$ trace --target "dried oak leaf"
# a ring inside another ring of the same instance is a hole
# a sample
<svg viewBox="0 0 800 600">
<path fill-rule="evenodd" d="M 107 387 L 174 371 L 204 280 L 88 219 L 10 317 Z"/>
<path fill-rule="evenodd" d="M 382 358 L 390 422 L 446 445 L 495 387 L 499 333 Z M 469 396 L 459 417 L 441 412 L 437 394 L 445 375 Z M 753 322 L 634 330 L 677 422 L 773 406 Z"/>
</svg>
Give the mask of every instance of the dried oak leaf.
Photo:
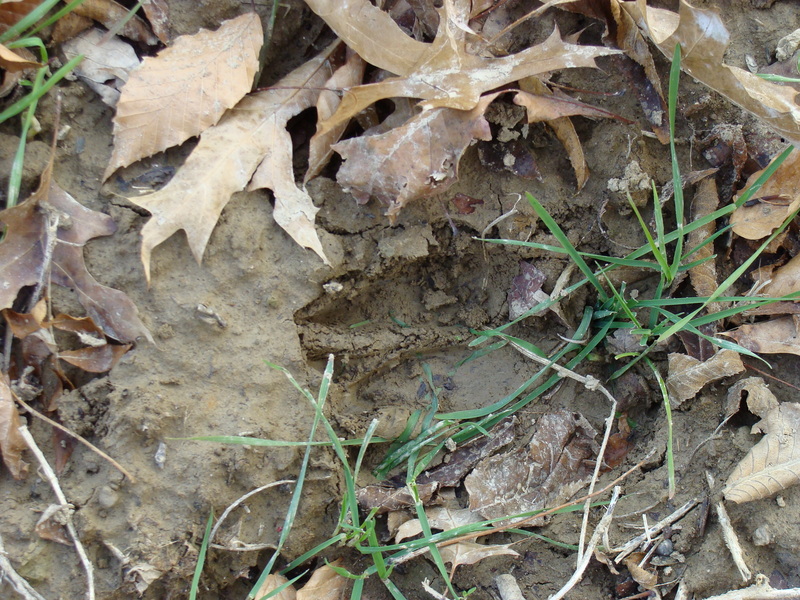
<svg viewBox="0 0 800 600">
<path fill-rule="evenodd" d="M 676 408 L 685 401 L 692 398 L 707 384 L 727 376 L 738 374 L 745 369 L 740 356 L 735 350 L 723 349 L 704 362 L 690 356 L 676 353 L 672 353 L 668 355 L 669 371 L 666 381 L 671 407 Z"/>
<path fill-rule="evenodd" d="M 726 499 L 738 503 L 756 500 L 768 497 L 800 481 L 800 441 L 797 436 L 800 431 L 800 404 L 786 402 L 768 412 L 760 422 L 753 426 L 751 433 L 764 433 L 765 435 L 735 468 L 729 477 L 723 490 Z"/>
<path fill-rule="evenodd" d="M 335 43 L 328 50 L 297 68 L 269 89 L 245 97 L 214 126 L 204 131 L 197 146 L 167 185 L 155 193 L 129 200 L 149 211 L 153 216 L 142 229 L 141 256 L 148 284 L 150 280 L 150 262 L 152 250 L 179 230 L 184 230 L 191 250 L 196 260 L 200 262 L 209 239 L 222 211 L 234 193 L 247 189 L 270 188 L 275 194 L 274 220 L 300 245 L 313 250 L 328 263 L 313 225 L 317 210 L 307 192 L 295 184 L 292 160 L 292 139 L 285 127 L 290 118 L 313 106 L 319 94 L 319 89 L 332 74 L 327 55 L 334 49 Z"/>
<path fill-rule="evenodd" d="M 0 380 L 0 452 L 4 463 L 15 479 L 23 479 L 27 473 L 28 464 L 22 460 L 22 452 L 28 447 L 18 430 L 21 424 L 18 413 L 7 378 L 4 374 Z"/>
<path fill-rule="evenodd" d="M 800 315 L 793 315 L 756 323 L 743 325 L 731 331 L 719 334 L 731 338 L 745 348 L 755 353 L 774 354 L 786 353 L 800 355 Z"/>
<path fill-rule="evenodd" d="M 0 244 L 0 269 L 5 283 L 0 288 L 0 309 L 10 308 L 21 288 L 38 284 L 48 275 L 44 272 L 49 266 L 51 281 L 55 284 L 74 290 L 81 304 L 106 335 L 122 342 L 132 342 L 142 335 L 152 342 L 152 337 L 138 316 L 138 309 L 125 293 L 99 284 L 86 269 L 83 257 L 83 245 L 92 238 L 110 235 L 115 232 L 116 226 L 111 217 L 85 208 L 52 180 L 52 162 L 42 174 L 40 186 L 27 200 L 16 206 L 0 212 L 0 221 L 8 227 L 6 237 Z"/>
<path fill-rule="evenodd" d="M 754 240 L 766 237 L 784 221 L 800 204 L 800 149 L 795 149 L 781 164 L 772 176 L 761 186 L 754 201 L 760 198 L 774 198 L 782 201 L 765 201 L 755 202 L 751 205 L 743 205 L 736 209 L 731 216 L 731 223 L 734 233 L 744 238 Z M 744 189 L 749 189 L 763 173 L 764 169 L 750 175 Z"/>
<path fill-rule="evenodd" d="M 676 44 L 681 44 L 681 68 L 700 82 L 716 91 L 738 106 L 754 115 L 789 141 L 796 144 L 800 143 L 800 107 L 796 100 L 797 92 L 791 88 L 767 81 L 746 70 L 724 64 L 723 59 L 730 37 L 718 13 L 710 10 L 697 9 L 684 0 L 680 2 L 679 13 L 648 6 L 645 0 L 621 3 L 622 9 L 629 13 L 643 31 L 667 58 L 672 58 Z"/>
<path fill-rule="evenodd" d="M 566 43 L 561 39 L 557 30 L 544 42 L 515 54 L 501 57 L 473 55 L 467 51 L 468 23 L 471 5 L 470 0 L 445 0 L 440 11 L 439 28 L 433 43 L 419 42 L 408 36 L 391 18 L 389 14 L 372 5 L 368 0 L 305 0 L 309 7 L 329 25 L 345 43 L 369 63 L 397 75 L 378 83 L 357 86 L 347 90 L 336 112 L 321 125 L 324 130 L 348 120 L 366 107 L 384 98 L 406 97 L 423 99 L 422 108 L 447 107 L 460 110 L 471 110 L 478 104 L 483 93 L 529 76 L 566 68 L 595 67 L 594 59 L 600 56 L 618 54 L 617 50 Z"/>
<path fill-rule="evenodd" d="M 392 129 L 386 133 L 349 139 L 332 146 L 345 160 L 337 175 L 337 182 L 359 201 L 365 203 L 371 196 L 389 205 L 387 215 L 393 220 L 405 204 L 414 199 L 440 193 L 456 181 L 460 157 L 474 139 L 491 140 L 490 126 L 482 114 L 498 94 L 487 95 L 471 110 L 439 108 L 426 111 L 412 118 L 402 126 Z"/>
<path fill-rule="evenodd" d="M 557 504 L 569 498 L 590 479 L 598 449 L 594 439 L 596 432 L 583 416 L 563 409 L 542 416 L 535 423 L 533 437 L 527 446 L 485 459 L 465 479 L 465 486 L 469 494 L 469 508 L 489 519 L 499 519 L 513 515 L 542 509 L 549 505 Z"/>
<path fill-rule="evenodd" d="M 254 13 L 247 13 L 224 23 L 215 31 L 202 30 L 194 35 L 178 37 L 172 46 L 162 51 L 155 57 L 145 58 L 140 67 L 132 72 L 121 93 L 114 119 L 114 149 L 103 179 L 107 179 L 116 170 L 196 136 L 214 124 L 251 89 L 254 76 L 258 69 L 258 57 L 263 38 L 260 18 Z"/>
</svg>

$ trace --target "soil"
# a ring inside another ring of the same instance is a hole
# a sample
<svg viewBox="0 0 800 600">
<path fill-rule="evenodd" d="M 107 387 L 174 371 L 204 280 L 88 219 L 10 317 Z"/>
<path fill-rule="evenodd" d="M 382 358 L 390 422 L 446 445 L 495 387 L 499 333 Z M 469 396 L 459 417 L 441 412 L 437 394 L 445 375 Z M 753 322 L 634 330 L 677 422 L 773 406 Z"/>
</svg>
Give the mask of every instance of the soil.
<svg viewBox="0 0 800 600">
<path fill-rule="evenodd" d="M 622 194 L 609 190 L 609 180 L 637 177 L 634 163 L 660 186 L 671 179 L 668 147 L 643 134 L 644 118 L 632 94 L 583 97 L 635 122 L 575 120 L 592 176 L 579 193 L 566 153 L 545 127 L 532 126 L 528 132 L 541 180 L 487 169 L 474 146 L 462 159 L 459 182 L 444 195 L 409 205 L 391 226 L 379 204 L 358 205 L 335 184 L 335 165 L 307 186 L 320 211 L 316 222 L 332 268 L 296 244 L 274 223 L 268 192 L 238 193 L 223 212 L 200 266 L 193 259 L 181 233 L 154 251 L 151 288 L 147 288 L 139 258 L 139 233 L 148 216 L 125 199 L 119 178 L 100 181 L 111 151 L 112 111 L 78 81 L 59 86 L 64 95 L 62 122 L 71 128 L 58 145 L 54 178 L 85 206 L 111 215 L 118 232 L 86 245 L 88 270 L 104 284 L 124 291 L 134 300 L 156 343 L 141 342 L 108 374 L 65 394 L 58 402 L 61 421 L 121 462 L 137 478 L 134 483 L 80 444 L 59 478 L 95 570 L 98 598 L 186 598 L 209 512 L 216 514 L 259 485 L 296 477 L 303 450 L 230 445 L 181 439 L 206 435 L 240 435 L 296 441 L 306 440 L 314 412 L 281 373 L 266 366 L 265 359 L 288 369 L 302 385 L 316 390 L 328 354 L 335 355 L 335 374 L 326 412 L 343 437 L 360 437 L 374 418 L 381 419 L 377 435 L 397 436 L 414 410 L 427 407 L 422 364 L 427 363 L 441 388 L 440 411 L 465 410 L 485 406 L 512 392 L 538 368 L 508 347 L 458 366 L 470 353 L 471 329 L 501 326 L 508 321 L 508 289 L 522 259 L 534 262 L 547 276 L 547 292 L 569 263 L 563 258 L 532 249 L 482 244 L 473 238 L 514 207 L 517 213 L 489 229 L 487 236 L 553 242 L 521 195 L 534 193 L 581 250 L 618 255 L 645 242 Z M 603 485 L 655 451 L 627 481 L 610 536 L 616 545 L 634 536 L 643 519 L 654 523 L 694 497 L 702 501 L 671 531 L 672 552 L 661 558 L 660 581 L 669 595 L 679 580 L 699 599 L 743 585 L 708 503 L 719 500 L 720 485 L 756 440 L 744 413 L 714 434 L 723 417 L 728 379 L 707 388 L 673 414 L 677 495 L 667 498 L 666 415 L 650 375 L 642 369 L 614 387 L 635 426 L 633 446 L 621 466 L 600 478 Z M 82 598 L 85 586 L 74 549 L 38 538 L 33 529 L 42 511 L 55 500 L 35 468 L 23 482 L 0 470 L 0 530 L 7 554 L 19 573 L 47 598 Z M 775 587 L 800 587 L 800 488 L 794 486 L 776 498 L 727 507 L 752 571 L 765 574 Z M 521 557 L 495 557 L 457 570 L 453 583 L 477 600 L 495 597 L 494 576 L 512 572 L 527 598 L 544 598 L 560 588 L 574 571 L 575 553 L 531 538 L 514 545 Z M 707 168 L 700 142 L 717 123 L 740 126 L 747 141 L 776 143 L 755 120 L 684 75 L 680 92 L 679 156 L 683 170 Z M 298 515 L 279 565 L 328 538 L 336 522 L 342 490 L 341 472 L 330 452 L 314 451 Z M 740 0 L 725 3 L 723 17 L 734 41 L 725 61 L 743 66 L 746 54 L 763 63 L 779 39 L 797 26 L 798 1 L 785 0 L 764 11 Z M 263 84 L 273 82 L 313 54 L 329 33 L 300 1 L 281 3 Z M 231 514 L 216 539 L 263 545 L 276 544 L 291 493 L 290 484 L 260 492 Z M 201 598 L 244 598 L 270 554 L 268 550 L 236 552 L 211 548 L 201 582 Z M 610 407 L 600 395 L 567 381 L 557 391 L 525 407 L 519 418 L 528 419 L 562 406 L 582 415 L 601 432 Z M 250 6 L 233 0 L 169 1 L 172 37 L 215 26 Z M 41 102 L 42 133 L 28 145 L 23 188 L 32 190 L 46 160 L 55 103 L 52 94 Z M 520 323 L 509 331 L 549 351 L 574 331 L 549 314 Z M 617 598 L 624 578 L 595 561 L 569 598 Z M 434 565 L 421 557 L 398 568 L 392 578 L 408 599 L 424 598 L 421 580 L 444 587 Z M 555 20 L 565 35 L 585 28 L 598 44 L 602 28 L 576 15 L 551 13 L 517 30 L 520 41 L 551 30 Z M 558 75 L 561 84 L 611 94 L 629 87 L 618 72 L 580 69 Z M 124 182 L 161 165 L 179 167 L 192 142 L 118 172 Z M 576 543 L 581 518 L 567 513 L 536 531 L 563 543 Z M 616 367 L 610 350 L 578 368 L 605 381 Z M 789 384 L 800 385 L 795 356 L 770 359 L 774 372 Z M 574 324 L 594 297 L 583 291 L 565 301 L 566 319 Z M 471 215 L 459 215 L 448 202 L 458 192 L 484 201 Z M 0 131 L 0 157 L 10 157 L 18 141 L 8 123 Z M 53 290 L 58 312 L 81 313 L 68 292 Z M 32 419 L 31 429 L 49 457 L 50 427 Z M 508 125 L 510 102 L 489 113 L 496 131 Z M 331 548 L 325 558 L 342 556 L 355 571 L 365 566 L 345 548 Z M 775 381 L 769 385 L 781 401 L 796 400 L 795 388 Z M 367 581 L 364 598 L 388 597 L 378 581 Z M 9 585 L 0 581 L 0 597 L 14 597 Z M 668 65 L 656 58 L 666 88 Z M 256 7 L 267 22 L 269 1 Z M 368 460 L 373 467 L 381 457 L 377 450 Z"/>
</svg>

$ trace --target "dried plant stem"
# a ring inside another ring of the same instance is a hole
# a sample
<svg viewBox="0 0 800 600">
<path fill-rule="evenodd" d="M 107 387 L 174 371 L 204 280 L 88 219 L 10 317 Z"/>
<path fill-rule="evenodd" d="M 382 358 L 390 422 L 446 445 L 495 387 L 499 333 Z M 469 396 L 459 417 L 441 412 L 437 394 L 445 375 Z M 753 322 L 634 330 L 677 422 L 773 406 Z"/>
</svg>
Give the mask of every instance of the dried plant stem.
<svg viewBox="0 0 800 600">
<path fill-rule="evenodd" d="M 6 556 L 2 536 L 0 536 L 0 581 L 7 580 L 16 592 L 26 600 L 45 600 L 23 577 L 18 574 Z"/>
<path fill-rule="evenodd" d="M 729 592 L 706 599 L 709 600 L 796 600 L 800 595 L 800 588 L 782 589 L 774 589 L 769 584 L 768 578 L 762 574 L 758 574 L 754 584 L 746 588 Z"/>
<path fill-rule="evenodd" d="M 40 464 L 41 472 L 52 488 L 60 505 L 66 508 L 71 508 L 65 497 L 54 472 L 30 433 L 26 425 L 22 425 L 17 429 Z M 70 511 L 64 510 L 65 526 L 69 535 L 73 542 L 80 561 L 86 574 L 87 583 L 86 600 L 95 600 L 93 573 L 93 567 L 78 536 L 73 523 Z"/>
<path fill-rule="evenodd" d="M 618 550 L 619 553 L 614 562 L 619 563 L 628 555 L 634 551 L 642 544 L 656 536 L 665 528 L 680 519 L 701 502 L 698 498 L 694 498 L 657 523 L 649 527 L 646 531 L 632 539 L 625 544 Z"/>
<path fill-rule="evenodd" d="M 725 544 L 730 551 L 734 562 L 744 583 L 751 579 L 752 574 L 745 562 L 742 550 L 735 532 L 723 503 L 720 501 L 714 505 L 722 531 Z"/>
<path fill-rule="evenodd" d="M 26 411 L 77 440 L 94 452 L 107 461 L 118 470 L 134 484 L 136 481 L 135 477 L 116 461 L 101 450 L 79 435 L 53 420 L 49 418 L 32 408 L 25 402 L 15 395 L 15 401 L 19 403 Z"/>
<path fill-rule="evenodd" d="M 258 493 L 269 488 L 284 484 L 290 484 L 295 483 L 295 480 L 280 480 L 259 487 L 245 494 L 235 501 L 225 509 L 209 534 L 209 544 L 213 547 L 218 549 L 238 551 L 238 548 L 232 548 L 212 543 L 218 530 L 223 522 L 234 509 L 249 498 Z M 263 544 L 265 545 L 248 545 L 246 550 L 253 550 L 274 549 L 276 546 Z"/>
<path fill-rule="evenodd" d="M 581 579 L 593 555 L 595 549 L 610 526 L 613 516 L 613 512 L 621 492 L 620 486 L 615 486 L 613 493 L 605 513 L 596 527 L 577 566 L 575 571 L 571 577 L 558 592 L 547 600 L 559 600 L 565 596 Z"/>
<path fill-rule="evenodd" d="M 572 379 L 582 384 L 590 391 L 600 391 L 611 403 L 610 413 L 606 420 L 604 434 L 589 489 L 588 497 L 585 504 L 579 543 L 577 561 L 580 565 L 584 558 L 584 545 L 588 528 L 588 520 L 591 504 L 590 500 L 597 482 L 616 413 L 617 401 L 609 391 L 594 377 L 580 375 L 569 369 L 555 363 L 548 359 L 532 353 L 515 342 L 511 341 L 511 345 L 518 351 L 527 357 L 556 371 L 560 376 Z"/>
</svg>

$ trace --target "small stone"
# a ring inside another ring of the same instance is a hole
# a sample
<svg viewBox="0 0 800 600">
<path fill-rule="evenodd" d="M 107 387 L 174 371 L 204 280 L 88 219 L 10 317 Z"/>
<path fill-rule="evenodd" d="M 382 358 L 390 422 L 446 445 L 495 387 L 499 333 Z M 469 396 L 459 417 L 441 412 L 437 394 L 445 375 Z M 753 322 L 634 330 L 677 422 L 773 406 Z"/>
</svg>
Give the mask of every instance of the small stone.
<svg viewBox="0 0 800 600">
<path fill-rule="evenodd" d="M 119 494 L 110 487 L 106 485 L 99 488 L 97 496 L 98 505 L 106 509 L 110 509 L 119 501 Z"/>
<path fill-rule="evenodd" d="M 655 553 L 660 556 L 667 556 L 671 555 L 674 549 L 674 546 L 672 541 L 668 539 L 665 539 L 660 542 L 656 548 Z"/>
<path fill-rule="evenodd" d="M 762 525 L 753 532 L 752 539 L 754 546 L 766 546 L 772 543 L 773 539 L 772 533 L 766 525 Z"/>
</svg>

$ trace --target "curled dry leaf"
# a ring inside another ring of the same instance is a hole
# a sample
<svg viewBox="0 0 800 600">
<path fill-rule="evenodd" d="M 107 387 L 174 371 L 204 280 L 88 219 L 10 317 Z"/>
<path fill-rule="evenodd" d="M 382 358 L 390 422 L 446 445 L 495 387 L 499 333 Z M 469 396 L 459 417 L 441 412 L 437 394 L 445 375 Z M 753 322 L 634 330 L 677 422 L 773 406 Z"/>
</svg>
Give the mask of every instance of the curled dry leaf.
<svg viewBox="0 0 800 600">
<path fill-rule="evenodd" d="M 377 508 L 379 514 L 407 508 L 415 505 L 415 498 L 407 486 L 393 487 L 382 484 L 375 484 L 366 486 L 357 491 L 358 505 L 367 510 Z M 434 498 L 439 486 L 438 482 L 431 483 L 418 486 L 419 498 L 425 506 L 434 502 Z"/>
<path fill-rule="evenodd" d="M 620 51 L 604 48 L 574 45 L 563 41 L 556 30 L 545 42 L 512 55 L 501 57 L 484 57 L 467 52 L 467 33 L 471 3 L 467 0 L 445 0 L 440 11 L 439 28 L 433 43 L 418 42 L 407 35 L 389 16 L 366 0 L 306 0 L 307 4 L 353 49 L 369 63 L 397 75 L 379 83 L 357 86 L 348 90 L 337 110 L 322 126 L 325 130 L 347 121 L 363 109 L 381 99 L 398 97 L 421 98 L 423 109 L 446 107 L 470 111 L 478 104 L 483 93 L 526 77 L 565 68 L 582 67 L 595 67 L 594 59 L 600 56 L 616 54 Z"/>
<path fill-rule="evenodd" d="M 451 509 L 443 507 L 430 508 L 425 510 L 426 518 L 430 527 L 434 529 L 445 531 L 478 522 L 482 520 L 478 514 L 468 509 Z M 422 533 L 423 529 L 419 519 L 412 519 L 402 524 L 398 529 L 395 539 L 395 543 L 399 543 L 406 539 L 413 537 Z"/>
<path fill-rule="evenodd" d="M 680 44 L 682 49 L 681 68 L 693 77 L 760 119 L 771 128 L 793 143 L 800 143 L 800 107 L 795 99 L 797 92 L 791 88 L 767 81 L 746 70 L 724 64 L 723 59 L 730 38 L 719 14 L 713 11 L 694 8 L 685 0 L 681 0 L 678 13 L 648 6 L 643 0 L 621 3 L 622 8 L 632 17 L 643 31 L 668 58 L 672 58 L 676 44 Z"/>
<path fill-rule="evenodd" d="M 89 18 L 103 24 L 109 30 L 116 28 L 120 22 L 124 22 L 120 30 L 120 34 L 132 40 L 152 45 L 157 44 L 159 40 L 154 36 L 145 22 L 137 15 L 130 15 L 129 9 L 112 0 L 84 0 L 72 9 L 78 15 Z"/>
<path fill-rule="evenodd" d="M 645 556 L 643 553 L 636 552 L 626 557 L 623 562 L 628 569 L 633 579 L 646 590 L 654 590 L 658 582 L 658 577 L 656 569 L 649 570 L 639 565 Z"/>
<path fill-rule="evenodd" d="M 23 58 L 0 43 L 0 67 L 10 72 L 19 72 L 27 69 L 41 67 L 41 63 Z"/>
<path fill-rule="evenodd" d="M 800 254 L 791 259 L 789 262 L 775 270 L 772 274 L 770 281 L 761 289 L 760 294 L 770 297 L 782 297 L 793 293 L 800 292 Z"/>
<path fill-rule="evenodd" d="M 8 29 L 12 27 L 34 9 L 38 7 L 42 2 L 42 0 L 17 0 L 19 1 L 0 2 L 0 34 L 5 33 Z"/>
<path fill-rule="evenodd" d="M 669 372 L 666 383 L 669 394 L 671 407 L 677 408 L 685 401 L 692 398 L 707 384 L 725 377 L 737 374 L 745 370 L 740 356 L 735 350 L 723 349 L 704 362 L 690 356 L 674 353 L 668 354 Z"/>
<path fill-rule="evenodd" d="M 246 189 L 271 188 L 275 195 L 274 219 L 298 244 L 312 249 L 328 263 L 314 227 L 314 220 L 317 210 L 307 192 L 295 184 L 292 160 L 292 139 L 285 127 L 290 118 L 315 104 L 320 88 L 332 74 L 328 58 L 337 41 L 328 50 L 294 70 L 270 89 L 247 96 L 215 126 L 204 131 L 197 146 L 167 185 L 155 193 L 129 200 L 151 212 L 153 216 L 142 229 L 141 256 L 148 284 L 150 280 L 150 261 L 152 250 L 179 230 L 184 230 L 195 259 L 200 262 L 209 239 L 223 209 L 233 194 Z M 193 198 L 189 205 L 185 198 Z"/>
<path fill-rule="evenodd" d="M 731 223 L 734 233 L 744 238 L 754 240 L 766 237 L 786 219 L 800 204 L 800 150 L 795 148 L 759 190 L 756 197 L 749 202 L 735 210 L 731 217 Z M 749 176 L 745 190 L 752 186 L 763 173 L 764 169 Z M 760 197 L 768 201 L 758 201 Z"/>
<path fill-rule="evenodd" d="M 99 284 L 86 269 L 83 257 L 83 246 L 89 239 L 113 234 L 117 227 L 109 216 L 85 208 L 52 180 L 52 164 L 48 164 L 42 176 L 39 188 L 23 203 L 0 212 L 0 221 L 8 226 L 8 233 L 0 245 L 0 270 L 6 283 L 0 290 L 0 309 L 10 308 L 21 288 L 42 283 L 49 273 L 53 283 L 74 290 L 81 304 L 106 335 L 122 342 L 132 342 L 142 335 L 152 342 L 152 337 L 138 316 L 138 310 L 125 293 Z"/>
<path fill-rule="evenodd" d="M 386 214 L 393 219 L 408 201 L 442 192 L 457 180 L 458 161 L 473 139 L 491 140 L 491 131 L 483 113 L 498 94 L 491 94 L 481 99 L 472 110 L 465 111 L 445 108 L 429 110 L 414 117 L 404 124 L 383 134 L 354 138 L 340 142 L 332 148 L 346 160 L 337 174 L 337 180 L 343 188 L 363 203 L 373 196 L 390 206 Z"/>
<path fill-rule="evenodd" d="M 151 25 L 154 33 L 162 43 L 167 44 L 169 41 L 169 8 L 166 0 L 142 0 L 141 4 L 148 21 Z"/>
<path fill-rule="evenodd" d="M 286 577 L 278 574 L 270 574 L 265 579 L 256 594 L 255 598 L 261 598 L 285 584 L 289 581 Z M 295 600 L 297 593 L 293 585 L 289 585 L 280 592 L 272 596 L 276 600 Z"/>
<path fill-rule="evenodd" d="M 264 39 L 260 19 L 255 13 L 247 13 L 224 23 L 215 31 L 202 30 L 192 36 L 182 36 L 155 57 L 146 58 L 139 69 L 133 71 L 121 94 L 114 119 L 114 150 L 103 178 L 107 179 L 116 170 L 171 147 L 199 134 L 216 123 L 227 109 L 232 107 L 251 89 L 254 76 L 258 69 L 258 54 Z"/>
<path fill-rule="evenodd" d="M 713 257 L 714 251 L 713 242 L 704 245 L 691 256 L 691 261 L 705 261 L 689 269 L 690 280 L 697 295 L 707 297 L 712 295 L 718 288 L 716 265 Z M 695 221 L 710 214 L 716 210 L 719 202 L 716 183 L 712 177 L 701 181 L 697 187 L 692 203 L 691 210 L 692 220 Z M 694 248 L 698 247 L 716 232 L 715 221 L 711 221 L 704 226 L 696 229 L 688 234 L 686 243 L 688 248 Z M 709 304 L 707 308 L 709 313 L 717 312 L 725 307 L 717 302 Z"/>
<path fill-rule="evenodd" d="M 329 564 L 324 565 L 313 572 L 308 582 L 299 590 L 296 595 L 297 600 L 340 600 L 344 598 L 348 585 L 348 580 L 344 577 L 338 574 L 331 566 L 337 567 L 341 565 L 341 558 Z"/>
<path fill-rule="evenodd" d="M 731 331 L 719 334 L 731 338 L 745 348 L 755 353 L 776 354 L 782 353 L 800 355 L 800 314 L 784 317 L 776 318 L 761 322 L 743 325 Z"/>
<path fill-rule="evenodd" d="M 726 419 L 731 417 L 740 410 L 741 396 L 743 392 L 747 392 L 747 405 L 750 412 L 763 419 L 772 410 L 779 406 L 779 402 L 761 377 L 749 377 L 737 381 L 734 385 L 729 388 L 726 400 L 725 409 L 725 413 Z"/>
<path fill-rule="evenodd" d="M 0 379 L 0 452 L 4 463 L 15 479 L 23 479 L 27 473 L 28 465 L 22 458 L 22 452 L 28 447 L 18 430 L 21 423 L 8 381 L 7 376 L 3 375 Z"/>
<path fill-rule="evenodd" d="M 440 549 L 440 553 L 444 561 L 451 564 L 451 572 L 461 565 L 468 565 L 473 564 L 490 557 L 506 555 L 513 556 L 519 556 L 519 553 L 512 549 L 510 544 L 498 544 L 494 545 L 486 544 L 481 544 L 474 542 L 460 542 Z"/>
<path fill-rule="evenodd" d="M 756 500 L 768 497 L 800 481 L 800 418 L 800 404 L 787 402 L 769 411 L 760 422 L 753 426 L 752 433 L 764 433 L 765 435 L 735 468 L 729 477 L 723 491 L 726 499 L 738 503 Z"/>
<path fill-rule="evenodd" d="M 482 460 L 464 482 L 470 498 L 470 509 L 478 512 L 488 519 L 500 519 L 512 515 L 544 509 L 548 505 L 557 504 L 569 498 L 590 479 L 598 448 L 594 441 L 596 432 L 583 416 L 563 409 L 541 416 L 535 423 L 533 437 L 527 446 Z"/>
</svg>

